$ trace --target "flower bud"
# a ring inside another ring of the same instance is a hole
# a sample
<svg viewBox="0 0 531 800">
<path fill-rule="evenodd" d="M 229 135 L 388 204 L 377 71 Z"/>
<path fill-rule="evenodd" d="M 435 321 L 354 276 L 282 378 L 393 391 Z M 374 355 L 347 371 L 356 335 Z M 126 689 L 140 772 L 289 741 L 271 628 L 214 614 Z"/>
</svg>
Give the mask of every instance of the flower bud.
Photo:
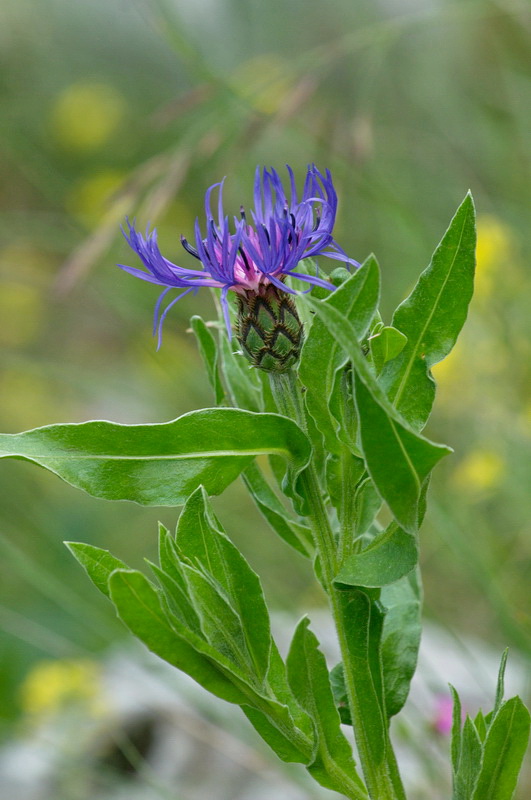
<svg viewBox="0 0 531 800">
<path fill-rule="evenodd" d="M 257 291 L 247 291 L 237 295 L 239 307 L 237 320 L 236 335 L 244 353 L 253 366 L 268 372 L 283 372 L 291 368 L 298 361 L 303 341 L 303 326 L 291 296 L 271 284 L 259 286 Z"/>
</svg>

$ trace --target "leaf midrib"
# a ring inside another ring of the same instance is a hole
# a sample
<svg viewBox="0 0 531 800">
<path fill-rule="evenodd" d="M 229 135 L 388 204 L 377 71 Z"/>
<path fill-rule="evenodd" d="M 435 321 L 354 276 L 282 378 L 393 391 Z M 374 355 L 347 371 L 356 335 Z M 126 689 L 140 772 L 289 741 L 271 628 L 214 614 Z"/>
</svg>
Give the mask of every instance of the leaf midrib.
<svg viewBox="0 0 531 800">
<path fill-rule="evenodd" d="M 19 457 L 35 460 L 49 461 L 55 459 L 78 461 L 79 460 L 125 461 L 129 460 L 134 461 L 184 460 L 223 457 L 242 457 L 275 454 L 290 458 L 290 452 L 279 448 L 261 448 L 263 449 L 239 450 L 225 450 L 203 451 L 180 454 L 156 455 L 115 455 L 97 454 L 55 453 L 39 454 L 19 452 L 8 452 L 0 453 L 0 458 Z"/>
</svg>

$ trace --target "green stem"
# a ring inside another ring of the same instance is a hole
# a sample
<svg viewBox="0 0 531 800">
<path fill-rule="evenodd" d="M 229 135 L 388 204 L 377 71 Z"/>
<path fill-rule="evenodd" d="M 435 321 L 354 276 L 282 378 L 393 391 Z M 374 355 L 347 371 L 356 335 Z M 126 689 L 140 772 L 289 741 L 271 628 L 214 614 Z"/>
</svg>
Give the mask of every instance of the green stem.
<svg viewBox="0 0 531 800">
<path fill-rule="evenodd" d="M 364 590 L 341 590 L 335 587 L 334 580 L 337 570 L 337 553 L 332 530 L 319 483 L 315 466 L 312 461 L 300 476 L 301 485 L 310 510 L 309 520 L 320 560 L 324 587 L 329 596 L 342 656 L 346 688 L 361 765 L 370 797 L 374 800 L 406 800 L 389 736 L 387 724 L 373 673 L 374 666 L 371 662 L 371 599 Z M 271 387 L 279 412 L 294 419 L 303 430 L 307 430 L 305 414 L 296 375 L 290 371 L 282 374 L 271 373 Z"/>
<path fill-rule="evenodd" d="M 338 512 L 340 527 L 338 554 L 338 562 L 341 566 L 344 561 L 352 552 L 355 534 L 355 527 L 354 523 L 355 515 L 355 484 L 358 480 L 354 480 L 354 465 L 353 458 L 350 452 L 347 448 L 343 448 L 341 454 L 341 489 L 340 506 Z"/>
</svg>

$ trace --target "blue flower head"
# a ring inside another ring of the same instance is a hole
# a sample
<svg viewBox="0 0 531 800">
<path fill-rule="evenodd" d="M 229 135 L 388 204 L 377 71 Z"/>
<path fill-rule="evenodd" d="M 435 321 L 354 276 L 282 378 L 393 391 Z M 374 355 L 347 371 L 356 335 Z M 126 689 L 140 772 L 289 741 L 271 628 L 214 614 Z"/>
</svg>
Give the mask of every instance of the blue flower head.
<svg viewBox="0 0 531 800">
<path fill-rule="evenodd" d="M 156 304 L 154 318 L 154 333 L 158 333 L 159 348 L 163 322 L 170 308 L 185 295 L 202 287 L 216 287 L 221 289 L 221 302 L 229 336 L 231 331 L 227 295 L 230 290 L 240 295 L 259 294 L 272 284 L 285 293 L 298 294 L 283 282 L 288 275 L 332 291 L 335 286 L 315 275 L 308 275 L 296 271 L 301 259 L 322 255 L 359 267 L 358 262 L 350 259 L 334 240 L 333 233 L 337 207 L 337 195 L 328 169 L 324 175 L 313 165 L 308 167 L 302 193 L 299 198 L 292 169 L 288 165 L 289 183 L 289 197 L 276 170 L 257 167 L 254 184 L 254 206 L 249 216 L 241 206 L 240 215 L 230 221 L 223 208 L 223 181 L 210 187 L 205 194 L 206 227 L 204 234 L 197 219 L 195 225 L 195 247 L 181 236 L 181 242 L 185 250 L 200 262 L 201 267 L 197 269 L 184 268 L 169 261 L 162 255 L 158 246 L 156 229 L 146 231 L 144 238 L 127 219 L 128 231 L 124 235 L 130 246 L 140 258 L 146 271 L 125 265 L 118 265 L 132 275 L 164 288 Z M 163 301 L 172 289 L 183 289 L 161 312 Z M 218 189 L 217 220 L 212 212 L 211 198 L 214 189 Z"/>
</svg>

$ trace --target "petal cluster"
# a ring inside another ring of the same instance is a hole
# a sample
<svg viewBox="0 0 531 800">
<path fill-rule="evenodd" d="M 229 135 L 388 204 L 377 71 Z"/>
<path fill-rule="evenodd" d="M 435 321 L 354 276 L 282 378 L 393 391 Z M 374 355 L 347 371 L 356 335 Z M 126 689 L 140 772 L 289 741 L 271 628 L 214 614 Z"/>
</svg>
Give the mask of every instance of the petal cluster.
<svg viewBox="0 0 531 800">
<path fill-rule="evenodd" d="M 200 268 L 190 269 L 176 265 L 163 256 L 158 247 L 156 230 L 147 230 L 143 237 L 128 220 L 128 232 L 124 231 L 125 238 L 140 258 L 146 270 L 120 265 L 123 269 L 137 277 L 164 288 L 155 307 L 154 332 L 158 331 L 159 347 L 163 321 L 170 308 L 185 295 L 202 287 L 217 287 L 221 289 L 221 300 L 229 336 L 231 332 L 227 296 L 229 290 L 242 294 L 261 291 L 271 284 L 285 292 L 296 293 L 284 284 L 285 277 L 289 275 L 311 284 L 333 290 L 333 285 L 315 275 L 308 275 L 295 271 L 301 259 L 323 255 L 358 267 L 359 263 L 349 258 L 332 237 L 337 208 L 337 196 L 329 170 L 323 174 L 312 164 L 307 171 L 302 193 L 298 194 L 292 169 L 288 165 L 289 191 L 285 191 L 281 178 L 275 169 L 257 168 L 254 185 L 254 207 L 248 215 L 242 206 L 239 217 L 228 218 L 223 209 L 223 181 L 210 187 L 205 194 L 205 230 L 196 219 L 194 246 L 181 236 L 181 242 L 185 250 L 200 262 Z M 183 289 L 166 307 L 161 314 L 162 302 L 171 289 Z M 212 194 L 217 188 L 217 207 L 215 215 L 212 210 Z"/>
</svg>

